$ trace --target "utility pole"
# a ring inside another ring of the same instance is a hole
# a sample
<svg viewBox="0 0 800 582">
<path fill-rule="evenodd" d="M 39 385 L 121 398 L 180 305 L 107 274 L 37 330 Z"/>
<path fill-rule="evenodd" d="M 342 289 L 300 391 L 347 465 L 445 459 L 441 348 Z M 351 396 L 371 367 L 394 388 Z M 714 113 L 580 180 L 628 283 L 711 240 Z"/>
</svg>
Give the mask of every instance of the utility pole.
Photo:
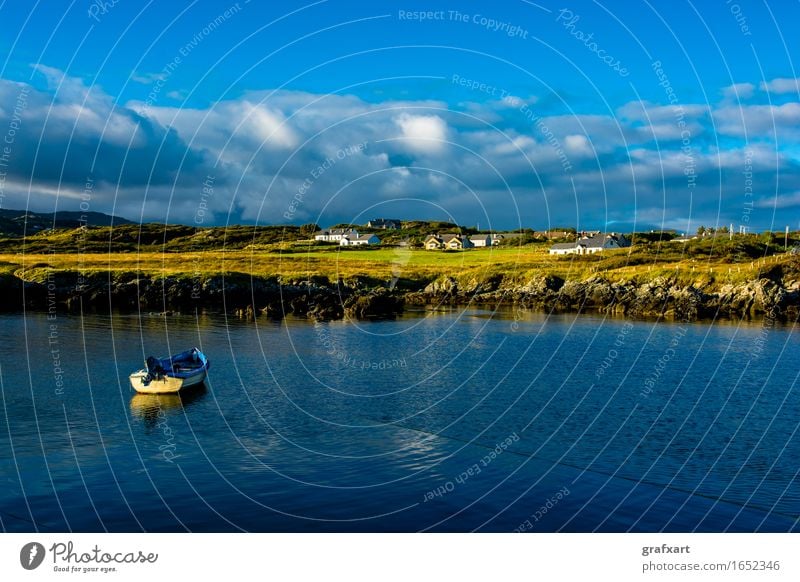
<svg viewBox="0 0 800 582">
<path fill-rule="evenodd" d="M 788 239 L 789 229 L 788 224 L 785 228 L 785 246 L 784 244 L 785 252 L 788 248 Z"/>
</svg>

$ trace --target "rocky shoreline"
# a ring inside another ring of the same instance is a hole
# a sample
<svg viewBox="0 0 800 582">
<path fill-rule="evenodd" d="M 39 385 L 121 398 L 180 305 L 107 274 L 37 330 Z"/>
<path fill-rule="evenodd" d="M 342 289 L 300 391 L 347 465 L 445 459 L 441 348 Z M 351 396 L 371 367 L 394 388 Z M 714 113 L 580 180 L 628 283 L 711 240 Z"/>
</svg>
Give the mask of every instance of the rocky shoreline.
<svg viewBox="0 0 800 582">
<path fill-rule="evenodd" d="M 275 277 L 260 278 L 239 274 L 228 276 L 155 278 L 131 273 L 98 274 L 83 276 L 74 272 L 48 273 L 43 281 L 28 281 L 9 274 L 0 276 L 0 294 L 3 311 L 13 311 L 23 309 L 50 312 L 106 311 L 193 312 L 197 309 L 226 312 L 245 318 L 267 317 L 278 320 L 288 315 L 302 316 L 317 320 L 392 318 L 403 312 L 406 305 L 428 306 L 435 305 L 513 306 L 526 309 L 565 312 L 596 311 L 635 317 L 656 317 L 687 321 L 720 318 L 752 318 L 767 317 L 779 320 L 796 320 L 800 315 L 800 279 L 777 268 L 758 279 L 737 285 L 721 285 L 711 290 L 665 278 L 644 282 L 613 282 L 598 276 L 582 281 L 565 280 L 551 276 L 536 277 L 522 284 L 507 281 L 501 276 L 464 284 L 452 277 L 441 277 L 432 282 L 421 282 L 416 286 L 407 282 L 403 290 L 360 280 L 331 282 L 323 278 L 300 281 L 281 281 Z"/>
<path fill-rule="evenodd" d="M 455 279 L 440 279 L 416 293 L 409 293 L 405 297 L 407 303 L 420 305 L 433 303 L 493 305 L 506 304 L 536 310 L 567 312 L 591 311 L 637 317 L 654 317 L 688 321 L 720 318 L 743 319 L 767 317 L 779 320 L 797 320 L 800 315 L 800 281 L 796 280 L 786 283 L 778 272 L 740 285 L 722 285 L 716 290 L 712 291 L 691 285 L 682 285 L 673 280 L 664 278 L 642 283 L 632 282 L 612 282 L 598 276 L 582 281 L 565 281 L 556 277 L 539 277 L 523 285 L 509 286 L 482 283 L 473 287 L 460 287 Z"/>
<path fill-rule="evenodd" d="M 5 311 L 28 310 L 52 312 L 107 311 L 111 310 L 127 312 L 142 311 L 161 313 L 172 312 L 192 313 L 196 310 L 224 311 L 240 317 L 253 318 L 261 316 L 280 319 L 288 315 L 309 317 L 318 320 L 391 318 L 403 312 L 403 295 L 380 287 L 368 288 L 356 282 L 331 284 L 326 280 L 309 280 L 294 282 L 281 282 L 276 277 L 261 278 L 242 275 L 189 278 L 185 277 L 151 277 L 129 273 L 99 274 L 83 276 L 73 272 L 49 273 L 43 281 L 27 281 L 11 275 L 0 275 L 0 309 Z"/>
</svg>

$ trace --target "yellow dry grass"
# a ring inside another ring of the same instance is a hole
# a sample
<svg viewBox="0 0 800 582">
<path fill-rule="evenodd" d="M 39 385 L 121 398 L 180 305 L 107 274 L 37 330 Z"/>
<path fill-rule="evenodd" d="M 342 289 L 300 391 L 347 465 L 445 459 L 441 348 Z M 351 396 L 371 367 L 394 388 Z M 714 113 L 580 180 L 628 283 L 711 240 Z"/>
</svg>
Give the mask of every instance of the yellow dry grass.
<svg viewBox="0 0 800 582">
<path fill-rule="evenodd" d="M 431 280 L 441 276 L 450 276 L 462 280 L 479 281 L 497 275 L 522 282 L 538 275 L 554 275 L 569 280 L 581 280 L 597 274 L 614 281 L 632 280 L 641 281 L 662 277 L 668 277 L 705 286 L 729 282 L 734 283 L 757 278 L 760 272 L 774 264 L 790 260 L 786 254 L 734 264 L 720 260 L 694 260 L 673 255 L 636 256 L 627 250 L 604 253 L 600 256 L 586 257 L 572 256 L 556 257 L 548 255 L 546 246 L 502 247 L 453 252 L 428 251 L 397 248 L 362 249 L 314 248 L 309 250 L 283 249 L 276 245 L 270 249 L 169 253 L 147 252 L 138 253 L 0 254 L 0 272 L 13 273 L 30 280 L 38 273 L 51 269 L 58 271 L 77 271 L 87 274 L 101 272 L 127 272 L 158 276 L 204 276 L 239 273 L 262 277 L 275 276 L 289 280 L 321 275 L 333 281 L 339 278 L 367 277 L 385 281 L 394 277 L 417 281 Z"/>
</svg>

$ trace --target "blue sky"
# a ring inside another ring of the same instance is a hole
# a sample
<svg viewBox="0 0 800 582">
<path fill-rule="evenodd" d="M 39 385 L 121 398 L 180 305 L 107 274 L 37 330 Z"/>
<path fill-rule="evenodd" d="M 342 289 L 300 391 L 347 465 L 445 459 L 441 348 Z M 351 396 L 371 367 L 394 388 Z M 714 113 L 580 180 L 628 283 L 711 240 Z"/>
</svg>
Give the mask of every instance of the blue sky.
<svg viewBox="0 0 800 582">
<path fill-rule="evenodd" d="M 800 227 L 800 102 L 794 22 L 800 21 L 800 4 L 793 2 L 496 2 L 279 2 L 119 2 L 6 2 L 0 5 L 0 134 L 12 138 L 0 176 L 1 207 L 44 210 L 89 208 L 130 218 L 184 224 L 359 222 L 378 216 L 434 218 L 498 229 L 560 225 L 616 229 L 664 227 L 685 231 L 701 225 L 744 224 L 754 229 Z"/>
</svg>

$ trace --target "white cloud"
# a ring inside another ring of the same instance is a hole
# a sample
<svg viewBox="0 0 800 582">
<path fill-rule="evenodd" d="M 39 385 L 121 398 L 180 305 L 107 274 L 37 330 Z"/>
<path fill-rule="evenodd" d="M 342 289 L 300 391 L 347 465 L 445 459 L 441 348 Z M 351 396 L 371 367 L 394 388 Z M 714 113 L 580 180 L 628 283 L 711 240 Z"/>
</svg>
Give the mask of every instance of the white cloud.
<svg viewBox="0 0 800 582">
<path fill-rule="evenodd" d="M 262 142 L 265 147 L 284 149 L 296 147 L 298 141 L 298 137 L 291 128 L 288 123 L 279 112 L 273 111 L 262 105 L 245 102 L 241 105 L 240 127 L 256 139 Z"/>
<path fill-rule="evenodd" d="M 445 102 L 430 100 L 366 101 L 352 95 L 325 95 L 294 91 L 258 91 L 198 109 L 132 102 L 121 106 L 101 90 L 48 67 L 38 67 L 50 86 L 46 92 L 32 89 L 14 153 L 15 166 L 7 184 L 34 177 L 30 188 L 40 207 L 62 191 L 67 207 L 93 165 L 97 183 L 92 209 L 108 211 L 116 193 L 117 213 L 132 218 L 161 219 L 169 206 L 171 222 L 192 222 L 206 175 L 215 175 L 215 189 L 208 219 L 239 221 L 281 222 L 292 199 L 303 188 L 302 198 L 291 221 L 330 224 L 349 219 L 377 203 L 414 198 L 426 201 L 415 215 L 424 218 L 450 213 L 468 225 L 487 210 L 492 214 L 480 223 L 539 225 L 544 221 L 574 224 L 577 215 L 588 228 L 600 220 L 649 220 L 653 217 L 716 216 L 719 203 L 735 217 L 742 207 L 743 138 L 746 129 L 757 192 L 753 195 L 759 209 L 769 208 L 777 191 L 779 208 L 793 208 L 800 191 L 800 162 L 784 152 L 800 140 L 800 103 L 734 106 L 730 100 L 714 106 L 687 104 L 680 110 L 668 105 L 635 101 L 606 114 L 546 115 L 533 119 L 518 109 L 495 101 L 473 102 L 449 111 Z M 0 79 L 0 127 L 5 127 L 22 84 Z M 679 112 L 692 135 L 691 163 L 699 178 L 693 192 L 687 186 L 688 161 L 680 142 Z M 782 150 L 774 144 L 773 126 L 778 126 Z M 358 144 L 365 144 L 340 158 L 337 153 Z M 542 200 L 550 202 L 543 217 Z M 322 173 L 316 170 L 332 158 Z M 27 154 L 38 150 L 38 160 Z"/>
<path fill-rule="evenodd" d="M 412 149 L 424 152 L 437 152 L 442 149 L 447 138 L 447 125 L 443 119 L 437 115 L 414 115 L 407 113 L 403 113 L 394 119 L 401 131 L 401 135 L 405 143 Z"/>
<path fill-rule="evenodd" d="M 632 101 L 617 109 L 617 114 L 625 123 L 627 129 L 626 138 L 635 143 L 644 143 L 655 140 L 663 141 L 676 140 L 682 140 L 687 130 L 693 139 L 705 132 L 703 124 L 708 114 L 709 109 L 706 105 L 692 104 L 660 105 L 644 101 Z"/>
<path fill-rule="evenodd" d="M 751 83 L 737 83 L 724 87 L 721 91 L 725 99 L 734 100 L 745 100 L 751 98 L 755 92 L 755 85 Z"/>
<path fill-rule="evenodd" d="M 44 76 L 48 86 L 54 93 L 54 99 L 58 99 L 71 102 L 77 102 L 88 98 L 92 89 L 97 97 L 105 97 L 109 101 L 111 99 L 101 93 L 99 89 L 95 88 L 91 89 L 80 79 L 65 75 L 63 71 L 55 68 L 40 64 L 37 64 L 32 67 Z"/>
<path fill-rule="evenodd" d="M 676 123 L 681 116 L 689 120 L 694 120 L 702 117 L 708 113 L 708 107 L 704 105 L 692 104 L 686 104 L 664 105 L 656 104 L 646 101 L 632 101 L 617 109 L 617 113 L 621 118 L 632 121 L 637 121 L 651 123 L 657 123 L 661 122 Z"/>
<path fill-rule="evenodd" d="M 762 105 L 730 106 L 722 107 L 714 112 L 714 117 L 717 124 L 717 129 L 721 134 L 752 138 L 771 136 L 777 133 L 782 134 L 787 137 L 797 138 L 800 134 L 800 103 L 792 102 L 781 105 Z"/>
<path fill-rule="evenodd" d="M 163 72 L 157 73 L 143 73 L 141 74 L 135 73 L 130 76 L 131 80 L 137 83 L 148 85 L 154 82 L 159 80 L 163 81 L 167 78 L 167 74 Z"/>
<path fill-rule="evenodd" d="M 532 137 L 525 135 L 508 136 L 511 138 L 507 139 L 490 140 L 496 143 L 492 143 L 486 148 L 486 152 L 493 155 L 502 156 L 509 155 L 516 156 L 523 152 L 530 152 L 536 146 L 536 142 Z M 491 132 L 490 134 L 485 137 L 491 137 Z"/>
<path fill-rule="evenodd" d="M 760 85 L 761 90 L 777 94 L 796 93 L 800 93 L 800 79 L 792 78 L 777 78 L 767 82 L 762 81 Z"/>
<path fill-rule="evenodd" d="M 569 153 L 574 155 L 589 156 L 593 156 L 593 151 L 590 143 L 586 136 L 582 135 L 567 135 L 564 139 L 564 144 Z"/>
</svg>

